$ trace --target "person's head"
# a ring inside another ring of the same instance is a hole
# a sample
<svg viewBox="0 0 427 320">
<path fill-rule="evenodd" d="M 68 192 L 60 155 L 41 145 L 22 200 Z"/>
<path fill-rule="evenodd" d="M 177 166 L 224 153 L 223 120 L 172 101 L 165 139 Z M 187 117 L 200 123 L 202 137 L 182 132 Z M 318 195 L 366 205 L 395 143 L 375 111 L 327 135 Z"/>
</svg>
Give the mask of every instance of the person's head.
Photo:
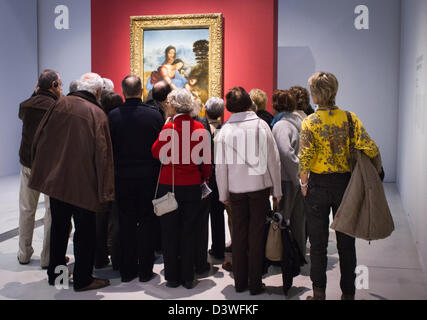
<svg viewBox="0 0 427 320">
<path fill-rule="evenodd" d="M 50 91 L 58 97 L 60 97 L 62 90 L 62 81 L 59 75 L 56 71 L 49 69 L 47 69 L 43 71 L 39 77 L 38 81 L 38 85 L 39 89 Z"/>
<path fill-rule="evenodd" d="M 103 91 L 114 91 L 114 84 L 111 80 L 107 78 L 103 78 Z"/>
<path fill-rule="evenodd" d="M 273 108 L 277 113 L 284 112 L 291 112 L 295 111 L 297 106 L 296 101 L 292 93 L 288 90 L 276 90 L 273 95 Z"/>
<path fill-rule="evenodd" d="M 265 92 L 259 89 L 252 89 L 249 93 L 250 97 L 257 107 L 257 111 L 266 109 L 266 105 L 268 100 L 267 95 Z"/>
<path fill-rule="evenodd" d="M 174 60 L 172 64 L 175 68 L 175 70 L 179 70 L 183 68 L 184 67 L 184 63 L 181 59 L 178 59 Z"/>
<path fill-rule="evenodd" d="M 169 94 L 172 90 L 170 86 L 166 81 L 162 80 L 154 84 L 152 91 L 152 96 L 154 100 L 160 103 L 161 103 L 165 102 Z"/>
<path fill-rule="evenodd" d="M 169 93 L 168 98 L 167 96 L 168 115 L 171 116 L 182 113 L 183 114 L 190 114 L 193 110 L 194 107 L 191 93 L 187 90 L 183 88 L 180 88 Z"/>
<path fill-rule="evenodd" d="M 165 50 L 165 60 L 163 64 L 167 63 L 168 61 L 171 65 L 174 60 L 175 60 L 176 54 L 176 48 L 174 46 L 170 45 Z"/>
<path fill-rule="evenodd" d="M 252 106 L 253 102 L 250 97 L 249 95 L 244 88 L 240 87 L 235 87 L 231 89 L 230 90 L 226 96 L 226 102 L 227 100 L 226 106 L 227 110 L 232 113 L 244 112 L 249 110 Z"/>
<path fill-rule="evenodd" d="M 105 112 L 108 114 L 109 112 L 124 103 L 123 102 L 122 96 L 112 91 L 104 91 L 101 96 L 101 105 Z"/>
<path fill-rule="evenodd" d="M 289 89 L 289 90 L 293 95 L 296 101 L 297 105 L 297 110 L 299 110 L 306 111 L 309 105 L 310 101 L 308 90 L 300 86 L 294 86 Z"/>
<path fill-rule="evenodd" d="M 216 97 L 211 97 L 205 104 L 206 114 L 209 119 L 213 120 L 217 119 L 223 115 L 224 111 L 224 100 L 220 98 Z"/>
<path fill-rule="evenodd" d="M 94 73 L 87 73 L 83 75 L 82 76 L 79 81 L 79 91 L 86 91 L 94 95 L 97 101 L 101 100 L 100 99 L 103 85 L 103 81 L 101 77 L 98 74 Z"/>
<path fill-rule="evenodd" d="M 78 85 L 79 87 L 79 82 L 78 80 L 75 80 L 71 81 L 71 82 L 69 86 L 69 93 L 71 93 L 75 92 L 79 90 Z"/>
<path fill-rule="evenodd" d="M 326 72 L 318 72 L 311 76 L 308 82 L 313 100 L 314 103 L 320 106 L 326 106 L 331 107 L 335 106 L 335 100 L 338 89 L 338 81 L 336 77 L 332 73 Z"/>
<path fill-rule="evenodd" d="M 133 98 L 141 98 L 143 89 L 142 88 L 142 84 L 141 80 L 138 76 L 132 75 L 128 75 L 123 79 L 122 83 L 122 87 L 123 95 L 124 95 L 126 99 Z"/>
</svg>

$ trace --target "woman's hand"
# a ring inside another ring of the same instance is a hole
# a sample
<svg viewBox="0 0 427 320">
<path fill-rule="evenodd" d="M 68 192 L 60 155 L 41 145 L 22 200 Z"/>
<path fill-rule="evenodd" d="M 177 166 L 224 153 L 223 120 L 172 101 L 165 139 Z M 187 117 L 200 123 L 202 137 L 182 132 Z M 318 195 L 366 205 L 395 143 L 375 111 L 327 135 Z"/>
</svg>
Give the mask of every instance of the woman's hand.
<svg viewBox="0 0 427 320">
<path fill-rule="evenodd" d="M 226 201 L 222 201 L 222 202 L 224 205 L 229 207 L 230 205 L 230 201 L 228 200 L 224 200 Z"/>
</svg>

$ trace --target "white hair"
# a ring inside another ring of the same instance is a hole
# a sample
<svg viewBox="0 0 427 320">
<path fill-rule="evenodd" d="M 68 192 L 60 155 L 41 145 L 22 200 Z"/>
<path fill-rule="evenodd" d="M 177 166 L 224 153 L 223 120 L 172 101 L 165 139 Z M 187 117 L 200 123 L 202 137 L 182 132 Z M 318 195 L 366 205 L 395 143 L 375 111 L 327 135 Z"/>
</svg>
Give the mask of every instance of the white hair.
<svg viewBox="0 0 427 320">
<path fill-rule="evenodd" d="M 111 80 L 107 78 L 103 78 L 103 90 L 106 91 L 114 91 L 114 84 Z"/>
<path fill-rule="evenodd" d="M 171 107 L 175 109 L 177 113 L 179 113 L 190 114 L 193 110 L 193 101 L 191 93 L 186 89 L 182 88 L 174 90 L 168 94 L 167 100 Z"/>
<path fill-rule="evenodd" d="M 91 93 L 96 96 L 98 90 L 103 88 L 103 81 L 101 77 L 97 74 L 95 73 L 86 73 L 80 78 L 78 88 L 79 91 L 87 91 Z"/>
<path fill-rule="evenodd" d="M 216 119 L 223 115 L 224 111 L 224 106 L 225 104 L 223 99 L 216 97 L 212 97 L 207 101 L 205 105 L 206 111 L 207 116 L 211 119 Z"/>
</svg>

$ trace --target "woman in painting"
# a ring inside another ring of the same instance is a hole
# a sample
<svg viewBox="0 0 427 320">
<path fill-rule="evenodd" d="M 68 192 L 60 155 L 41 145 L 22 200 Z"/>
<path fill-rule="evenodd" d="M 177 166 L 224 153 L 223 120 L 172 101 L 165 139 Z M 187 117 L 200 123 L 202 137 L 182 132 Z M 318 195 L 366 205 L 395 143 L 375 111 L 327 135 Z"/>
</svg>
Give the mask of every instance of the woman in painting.
<svg viewBox="0 0 427 320">
<path fill-rule="evenodd" d="M 152 73 L 147 82 L 146 86 L 147 90 L 151 90 L 154 84 L 161 80 L 164 80 L 171 86 L 172 90 L 176 90 L 178 88 L 183 88 L 187 84 L 187 80 L 181 75 L 179 71 L 183 68 L 184 64 L 182 60 L 176 58 L 176 48 L 170 44 L 165 50 L 165 59 L 161 66 L 157 70 Z"/>
</svg>

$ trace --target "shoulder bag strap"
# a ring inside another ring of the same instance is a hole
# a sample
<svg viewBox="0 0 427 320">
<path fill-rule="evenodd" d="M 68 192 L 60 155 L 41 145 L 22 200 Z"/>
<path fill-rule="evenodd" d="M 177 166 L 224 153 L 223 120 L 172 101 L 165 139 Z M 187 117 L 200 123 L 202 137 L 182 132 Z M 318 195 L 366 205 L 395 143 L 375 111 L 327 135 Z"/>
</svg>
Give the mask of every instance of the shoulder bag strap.
<svg viewBox="0 0 427 320">
<path fill-rule="evenodd" d="M 173 131 L 172 134 L 172 152 L 171 156 L 172 164 L 172 169 L 173 173 L 172 178 L 172 193 L 174 193 L 174 166 L 173 159 L 174 153 L 173 155 L 174 145 L 174 137 L 175 131 Z M 154 199 L 157 199 L 158 190 L 160 178 L 161 173 L 163 166 L 163 159 L 160 160 L 161 164 L 160 169 L 157 182 L 156 188 L 155 195 Z M 173 128 L 174 130 L 174 125 Z"/>
<path fill-rule="evenodd" d="M 350 157 L 350 165 L 351 171 L 353 171 L 355 163 L 355 146 L 354 137 L 355 139 L 354 130 L 354 123 L 350 112 L 346 111 L 347 118 L 349 125 L 349 139 L 350 143 L 349 147 Z"/>
</svg>

